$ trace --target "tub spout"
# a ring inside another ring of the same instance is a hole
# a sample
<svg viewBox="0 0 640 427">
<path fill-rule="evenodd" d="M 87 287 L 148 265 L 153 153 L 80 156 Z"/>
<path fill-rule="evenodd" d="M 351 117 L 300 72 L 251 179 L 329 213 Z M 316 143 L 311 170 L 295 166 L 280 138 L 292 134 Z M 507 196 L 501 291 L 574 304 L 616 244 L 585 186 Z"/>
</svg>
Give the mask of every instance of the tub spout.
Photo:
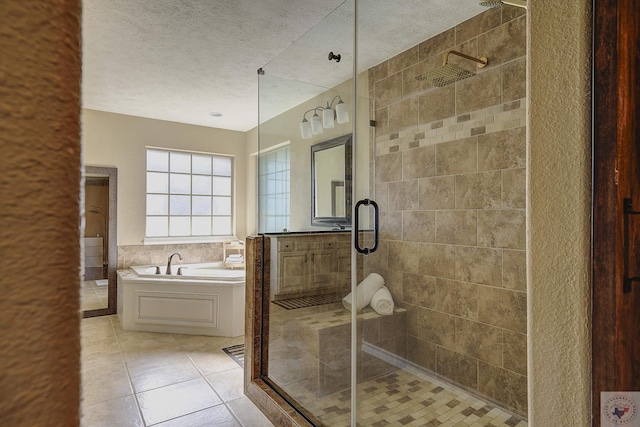
<svg viewBox="0 0 640 427">
<path fill-rule="evenodd" d="M 180 260 L 183 260 L 183 258 L 181 254 L 177 252 L 172 254 L 168 257 L 167 269 L 166 267 L 166 273 L 167 275 L 171 275 L 172 273 L 171 267 L 172 259 L 176 254 L 178 256 Z"/>
</svg>

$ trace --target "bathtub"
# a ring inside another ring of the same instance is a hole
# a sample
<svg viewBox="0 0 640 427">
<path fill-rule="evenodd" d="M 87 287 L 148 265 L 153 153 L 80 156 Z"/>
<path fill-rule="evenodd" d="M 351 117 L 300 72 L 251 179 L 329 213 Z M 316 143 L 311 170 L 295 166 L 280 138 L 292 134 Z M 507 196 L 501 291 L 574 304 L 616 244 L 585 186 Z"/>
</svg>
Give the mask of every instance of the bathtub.
<svg viewBox="0 0 640 427">
<path fill-rule="evenodd" d="M 216 336 L 235 337 L 244 334 L 245 276 L 244 269 L 227 269 L 220 263 L 176 264 L 172 266 L 172 275 L 165 275 L 166 266 L 159 266 L 160 274 L 156 274 L 157 269 L 155 265 L 132 266 L 128 269 L 118 271 L 117 312 L 123 329 L 128 330 Z M 181 275 L 176 274 L 181 266 Z"/>
</svg>

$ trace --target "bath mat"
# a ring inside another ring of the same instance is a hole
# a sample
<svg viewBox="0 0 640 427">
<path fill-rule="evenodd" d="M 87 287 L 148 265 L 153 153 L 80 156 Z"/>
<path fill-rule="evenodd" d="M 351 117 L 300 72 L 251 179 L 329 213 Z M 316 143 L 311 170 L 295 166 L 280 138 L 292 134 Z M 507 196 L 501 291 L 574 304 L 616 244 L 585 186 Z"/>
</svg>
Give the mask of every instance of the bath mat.
<svg viewBox="0 0 640 427">
<path fill-rule="evenodd" d="M 100 279 L 95 281 L 97 286 L 107 286 L 108 284 L 108 279 Z"/>
<path fill-rule="evenodd" d="M 275 300 L 271 302 L 287 310 L 309 307 L 327 304 L 335 303 L 341 301 L 342 297 L 338 295 L 334 294 L 329 294 L 325 295 L 312 296 L 293 298 L 281 300 Z"/>
<path fill-rule="evenodd" d="M 242 367 L 244 367 L 244 344 L 238 344 L 240 345 L 229 346 L 231 347 L 222 348 L 223 351 L 236 362 Z"/>
</svg>

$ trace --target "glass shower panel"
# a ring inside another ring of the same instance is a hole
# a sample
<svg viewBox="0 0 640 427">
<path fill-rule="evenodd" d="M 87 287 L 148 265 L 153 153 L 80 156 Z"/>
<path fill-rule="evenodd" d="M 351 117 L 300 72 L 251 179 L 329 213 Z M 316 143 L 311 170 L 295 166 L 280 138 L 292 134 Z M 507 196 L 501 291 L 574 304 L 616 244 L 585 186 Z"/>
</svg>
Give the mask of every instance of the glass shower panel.
<svg viewBox="0 0 640 427">
<path fill-rule="evenodd" d="M 341 299 L 351 291 L 351 241 L 350 228 L 352 189 L 357 178 L 352 176 L 353 112 L 353 0 L 347 0 L 259 71 L 259 135 L 257 167 L 259 231 L 271 243 L 269 293 L 262 296 L 268 309 L 268 345 L 262 350 L 268 355 L 261 371 L 266 381 L 315 425 L 349 425 L 350 421 L 351 335 L 351 315 L 342 308 Z M 330 405 L 324 397 L 338 393 L 341 404 L 337 411 L 344 423 L 336 424 L 326 419 Z"/>
</svg>

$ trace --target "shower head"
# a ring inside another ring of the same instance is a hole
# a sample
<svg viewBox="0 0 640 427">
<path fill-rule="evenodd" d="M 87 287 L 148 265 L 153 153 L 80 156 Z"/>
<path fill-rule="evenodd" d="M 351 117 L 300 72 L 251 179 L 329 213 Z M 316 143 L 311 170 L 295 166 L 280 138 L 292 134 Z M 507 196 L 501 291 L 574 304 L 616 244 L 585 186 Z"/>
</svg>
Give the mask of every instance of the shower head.
<svg viewBox="0 0 640 427">
<path fill-rule="evenodd" d="M 520 0 L 479 0 L 479 4 L 484 7 L 491 8 L 500 7 L 505 4 L 524 8 L 527 9 L 527 2 Z"/>
<path fill-rule="evenodd" d="M 487 57 L 478 58 L 472 57 L 453 50 L 451 50 L 445 53 L 443 66 L 440 67 L 421 75 L 415 77 L 416 80 L 421 81 L 428 80 L 433 86 L 442 87 L 473 76 L 476 74 L 463 68 L 456 65 L 448 63 L 449 54 L 453 54 L 474 61 L 478 63 L 478 68 L 482 68 L 486 66 L 488 62 Z"/>
</svg>

